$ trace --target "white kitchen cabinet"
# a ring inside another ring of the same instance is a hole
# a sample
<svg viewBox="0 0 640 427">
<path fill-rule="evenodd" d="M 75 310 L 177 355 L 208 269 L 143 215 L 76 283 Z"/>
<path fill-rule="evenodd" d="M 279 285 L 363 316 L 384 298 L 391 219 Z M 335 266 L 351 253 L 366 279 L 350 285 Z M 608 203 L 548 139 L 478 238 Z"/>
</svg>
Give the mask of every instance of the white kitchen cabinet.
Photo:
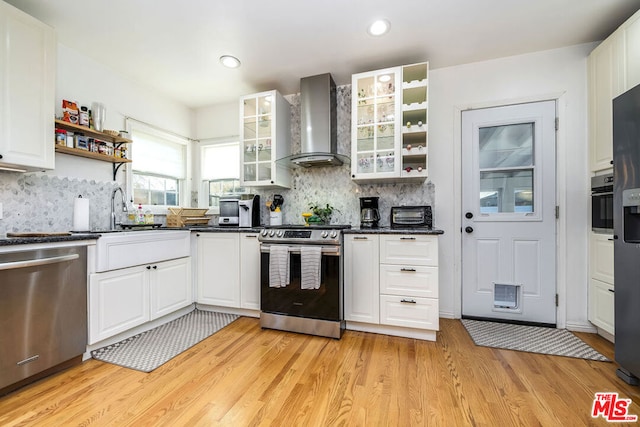
<svg viewBox="0 0 640 427">
<path fill-rule="evenodd" d="M 260 310 L 260 244 L 258 240 L 258 233 L 240 233 L 240 288 L 241 292 L 240 297 L 240 307 L 248 309 Z"/>
<path fill-rule="evenodd" d="M 351 329 L 430 340 L 435 340 L 439 324 L 438 240 L 438 236 L 411 234 L 354 234 L 346 233 L 344 238 L 345 264 L 345 319 L 347 323 L 347 329 Z"/>
<path fill-rule="evenodd" d="M 353 180 L 357 182 L 370 182 L 390 180 L 424 180 L 427 176 L 428 130 L 428 63 L 420 63 L 357 74 L 352 76 L 352 160 L 351 167 Z"/>
<path fill-rule="evenodd" d="M 380 324 L 435 330 L 439 330 L 438 263 L 438 236 L 404 234 L 380 235 Z"/>
<path fill-rule="evenodd" d="M 89 281 L 90 318 L 89 325 L 89 344 L 95 343 L 142 324 L 150 320 L 149 301 L 149 271 L 143 266 L 137 266 L 128 268 L 101 273 L 91 274 Z"/>
<path fill-rule="evenodd" d="M 591 278 L 589 290 L 589 320 L 595 325 L 613 336 L 615 333 L 614 286 L 610 284 Z"/>
<path fill-rule="evenodd" d="M 55 85 L 56 53 L 55 30 L 7 3 L 0 2 L 0 83 L 0 168 L 14 168 L 24 170 L 36 170 L 53 169 L 55 160 L 54 147 Z"/>
<path fill-rule="evenodd" d="M 149 281 L 150 295 L 150 315 L 151 321 L 189 305 L 193 302 L 191 274 L 191 258 L 187 257 L 174 260 L 158 263 L 151 265 Z"/>
<path fill-rule="evenodd" d="M 345 320 L 349 321 L 379 324 L 379 235 L 367 234 L 358 235 L 354 234 L 345 234 L 344 239 L 344 293 Z"/>
<path fill-rule="evenodd" d="M 615 333 L 614 326 L 614 245 L 613 235 L 608 234 L 602 234 L 591 232 L 589 243 L 590 259 L 590 270 L 588 318 L 591 323 L 612 335 Z"/>
<path fill-rule="evenodd" d="M 291 109 L 290 105 L 279 92 L 273 90 L 241 97 L 240 102 L 240 150 L 241 165 L 240 176 L 241 186 L 260 187 L 274 187 L 289 188 L 291 184 L 291 171 L 285 164 L 276 163 L 276 160 L 289 156 L 291 152 L 290 121 Z"/>
<path fill-rule="evenodd" d="M 604 41 L 591 53 L 588 59 L 589 135 L 590 161 L 590 169 L 594 172 L 612 167 L 613 153 L 612 145 L 613 141 L 612 126 L 612 99 L 624 91 L 623 68 L 623 39 L 619 33 Z"/>
<path fill-rule="evenodd" d="M 631 89 L 640 83 L 640 11 L 637 11 L 631 18 L 627 20 L 623 26 L 625 54 L 625 90 Z"/>
<path fill-rule="evenodd" d="M 93 344 L 175 311 L 192 303 L 191 261 L 189 256 L 178 259 L 90 274 L 89 279 L 89 344 Z"/>
<path fill-rule="evenodd" d="M 197 259 L 197 302 L 210 305 L 230 307 L 240 307 L 240 276 L 239 272 L 240 258 L 240 233 L 234 232 L 216 232 L 212 233 L 196 233 Z"/>
</svg>

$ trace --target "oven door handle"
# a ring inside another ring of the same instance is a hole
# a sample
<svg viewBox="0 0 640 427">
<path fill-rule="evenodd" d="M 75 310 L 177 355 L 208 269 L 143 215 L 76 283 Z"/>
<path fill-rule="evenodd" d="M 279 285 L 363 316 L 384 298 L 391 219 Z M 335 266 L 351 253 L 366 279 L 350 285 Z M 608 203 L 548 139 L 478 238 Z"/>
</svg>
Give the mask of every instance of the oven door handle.
<svg viewBox="0 0 640 427">
<path fill-rule="evenodd" d="M 612 190 L 611 192 L 592 192 L 591 197 L 609 196 L 614 194 Z"/>
<path fill-rule="evenodd" d="M 322 246 L 322 255 L 335 256 L 340 256 L 340 246 Z M 288 246 L 289 250 L 289 253 L 300 254 L 302 246 Z M 261 253 L 269 253 L 272 245 L 266 244 L 261 244 L 260 249 Z M 276 246 L 281 246 L 279 245 L 273 245 Z"/>
</svg>

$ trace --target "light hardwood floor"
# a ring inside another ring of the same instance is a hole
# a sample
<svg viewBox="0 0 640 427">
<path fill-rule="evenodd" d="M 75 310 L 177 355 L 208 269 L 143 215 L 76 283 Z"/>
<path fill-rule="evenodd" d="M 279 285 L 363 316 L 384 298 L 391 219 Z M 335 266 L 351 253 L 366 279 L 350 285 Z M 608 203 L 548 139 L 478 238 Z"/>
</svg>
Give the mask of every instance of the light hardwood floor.
<svg viewBox="0 0 640 427">
<path fill-rule="evenodd" d="M 412 425 L 455 426 L 562 426 L 607 425 L 603 418 L 593 420 L 590 414 L 595 392 L 614 391 L 634 400 L 629 413 L 640 415 L 640 389 L 623 384 L 615 375 L 616 364 L 479 347 L 475 346 L 459 321 L 442 319 L 437 343 L 350 331 L 339 340 L 260 329 L 258 319 L 243 317 L 151 373 L 147 374 L 92 360 L 0 398 L 0 426 L 34 425 L 41 426 L 231 426 L 267 425 L 288 426 L 408 426 Z M 577 334 L 602 353 L 613 360 L 613 345 L 593 334 Z"/>
</svg>

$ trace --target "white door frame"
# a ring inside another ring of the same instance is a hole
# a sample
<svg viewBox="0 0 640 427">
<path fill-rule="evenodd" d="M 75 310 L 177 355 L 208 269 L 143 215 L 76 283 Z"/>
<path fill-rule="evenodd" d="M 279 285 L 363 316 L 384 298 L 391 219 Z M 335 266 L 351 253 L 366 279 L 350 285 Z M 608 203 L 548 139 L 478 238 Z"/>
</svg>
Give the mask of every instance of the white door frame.
<svg viewBox="0 0 640 427">
<path fill-rule="evenodd" d="M 557 104 L 557 115 L 560 125 L 556 135 L 556 204 L 559 208 L 560 215 L 557 221 L 556 236 L 556 279 L 559 302 L 557 309 L 556 322 L 557 328 L 566 328 L 566 288 L 567 278 L 566 261 L 567 257 L 566 214 L 566 186 L 567 160 L 565 127 L 566 109 L 565 92 L 557 92 L 538 96 L 490 101 L 465 105 L 455 105 L 454 110 L 454 170 L 453 177 L 456 194 L 454 198 L 454 224 L 453 231 L 457 234 L 454 240 L 454 288 L 453 297 L 455 318 L 461 318 L 462 306 L 462 180 L 462 154 L 461 150 L 462 142 L 462 111 L 473 109 L 497 107 L 507 105 L 554 100 Z"/>
</svg>

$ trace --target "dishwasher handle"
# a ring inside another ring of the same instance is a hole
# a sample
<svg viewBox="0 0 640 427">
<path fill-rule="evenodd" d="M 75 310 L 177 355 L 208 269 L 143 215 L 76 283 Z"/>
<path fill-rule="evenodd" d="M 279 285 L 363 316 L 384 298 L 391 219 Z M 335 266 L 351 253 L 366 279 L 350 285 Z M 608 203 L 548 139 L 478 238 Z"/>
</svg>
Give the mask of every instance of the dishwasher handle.
<svg viewBox="0 0 640 427">
<path fill-rule="evenodd" d="M 58 263 L 67 261 L 71 261 L 79 258 L 79 254 L 72 254 L 68 255 L 54 257 L 29 260 L 0 263 L 0 271 L 5 270 L 9 270 L 23 268 L 46 265 Z"/>
</svg>

